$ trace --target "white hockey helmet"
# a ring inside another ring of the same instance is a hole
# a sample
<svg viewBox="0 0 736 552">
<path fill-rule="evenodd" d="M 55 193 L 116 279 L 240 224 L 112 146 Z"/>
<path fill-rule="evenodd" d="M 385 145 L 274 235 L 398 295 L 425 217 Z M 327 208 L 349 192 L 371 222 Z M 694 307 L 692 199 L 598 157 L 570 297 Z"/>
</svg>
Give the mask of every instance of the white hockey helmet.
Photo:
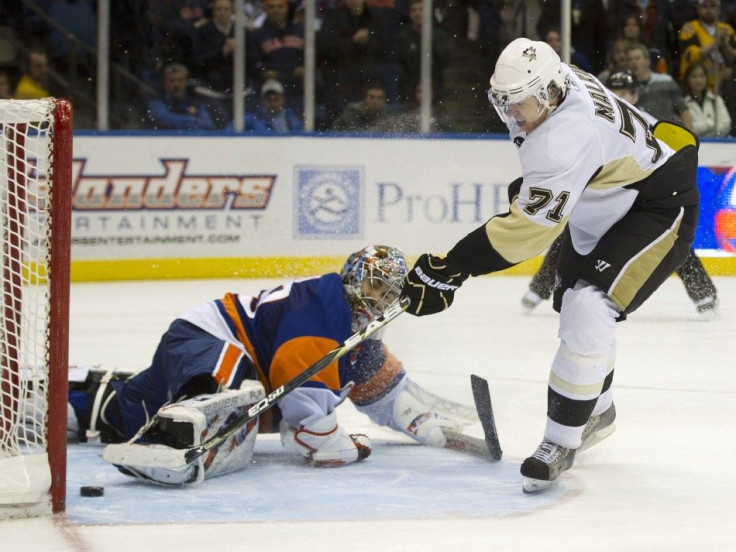
<svg viewBox="0 0 736 552">
<path fill-rule="evenodd" d="M 369 320 L 381 314 L 388 308 L 397 302 L 402 288 L 404 278 L 408 271 L 407 264 L 403 253 L 399 248 L 382 245 L 372 245 L 354 253 L 349 256 L 340 273 L 348 300 L 354 313 L 359 313 Z"/>
<path fill-rule="evenodd" d="M 496 63 L 494 72 L 490 79 L 489 100 L 496 109 L 503 121 L 508 123 L 507 107 L 522 102 L 533 95 L 539 102 L 541 115 L 545 112 L 551 112 L 550 102 L 555 98 L 563 96 L 566 89 L 565 80 L 559 55 L 545 42 L 535 41 L 525 38 L 518 38 L 511 42 L 501 53 Z"/>
</svg>

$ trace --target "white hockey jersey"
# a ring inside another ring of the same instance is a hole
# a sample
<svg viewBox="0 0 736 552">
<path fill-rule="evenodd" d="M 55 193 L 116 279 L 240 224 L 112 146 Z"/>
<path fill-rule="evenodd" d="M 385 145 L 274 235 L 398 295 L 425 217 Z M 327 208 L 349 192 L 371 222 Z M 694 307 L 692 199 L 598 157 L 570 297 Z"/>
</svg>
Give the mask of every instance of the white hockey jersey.
<svg viewBox="0 0 736 552">
<path fill-rule="evenodd" d="M 570 229 L 573 245 L 578 253 L 585 255 L 593 249 L 599 240 L 631 207 L 638 192 L 626 186 L 643 180 L 675 153 L 670 147 L 653 136 L 647 119 L 640 111 L 605 88 L 595 77 L 577 68 L 562 64 L 566 78 L 567 92 L 564 100 L 539 127 L 527 135 L 514 125 L 510 129 L 511 140 L 517 145 L 522 168 L 523 183 L 518 196 L 512 203 L 509 214 L 492 218 L 485 228 L 490 245 L 506 261 L 515 264 L 541 253 L 562 231 L 567 223 Z"/>
</svg>

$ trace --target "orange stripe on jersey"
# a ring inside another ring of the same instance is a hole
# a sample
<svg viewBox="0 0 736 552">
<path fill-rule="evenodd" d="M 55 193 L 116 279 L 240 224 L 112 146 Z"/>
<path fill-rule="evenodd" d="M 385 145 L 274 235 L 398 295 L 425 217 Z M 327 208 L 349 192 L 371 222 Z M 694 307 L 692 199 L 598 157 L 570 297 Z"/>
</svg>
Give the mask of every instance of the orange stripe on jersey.
<svg viewBox="0 0 736 552">
<path fill-rule="evenodd" d="M 386 389 L 399 375 L 402 369 L 402 364 L 384 345 L 384 351 L 386 355 L 385 361 L 375 374 L 367 381 L 353 387 L 348 396 L 353 401 L 357 403 L 372 402 L 373 398 L 381 395 Z"/>
<path fill-rule="evenodd" d="M 335 340 L 311 336 L 302 336 L 290 340 L 281 345 L 273 358 L 269 372 L 270 382 L 273 388 L 277 388 L 295 377 L 338 345 Z M 323 383 L 328 389 L 337 390 L 341 388 L 338 370 L 338 361 L 335 361 L 309 381 L 318 381 Z"/>
<path fill-rule="evenodd" d="M 229 387 L 232 382 L 236 370 L 241 358 L 243 357 L 244 353 L 240 348 L 231 343 L 226 343 L 224 347 L 217 366 L 213 372 L 213 377 L 217 383 L 225 387 Z"/>
<path fill-rule="evenodd" d="M 221 300 L 224 309 L 235 328 L 236 337 L 244 346 L 255 366 L 259 380 L 264 386 L 266 394 L 271 393 L 275 389 L 271 385 L 265 372 L 260 365 L 253 346 L 249 340 L 236 306 L 238 300 L 233 293 L 227 293 Z"/>
</svg>

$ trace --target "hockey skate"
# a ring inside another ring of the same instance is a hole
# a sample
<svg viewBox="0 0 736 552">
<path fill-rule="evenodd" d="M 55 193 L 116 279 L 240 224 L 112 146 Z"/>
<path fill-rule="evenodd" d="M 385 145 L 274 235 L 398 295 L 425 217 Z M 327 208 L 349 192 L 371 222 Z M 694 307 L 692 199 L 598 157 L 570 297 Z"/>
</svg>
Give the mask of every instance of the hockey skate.
<svg viewBox="0 0 736 552">
<path fill-rule="evenodd" d="M 604 439 L 613 433 L 615 429 L 614 421 L 616 416 L 615 404 L 611 404 L 609 408 L 599 415 L 591 417 L 583 430 L 581 446 L 575 450 L 579 453 L 591 447 Z"/>
<path fill-rule="evenodd" d="M 572 467 L 577 450 L 567 448 L 548 440 L 544 439 L 532 456 L 525 459 L 521 466 L 520 472 L 524 476 L 523 485 L 523 493 L 530 494 L 546 490 L 551 487 L 560 474 Z"/>
<path fill-rule="evenodd" d="M 521 300 L 521 302 L 523 309 L 523 314 L 528 314 L 537 307 L 539 303 L 543 300 L 538 294 L 533 291 L 529 290 L 524 295 Z"/>
</svg>

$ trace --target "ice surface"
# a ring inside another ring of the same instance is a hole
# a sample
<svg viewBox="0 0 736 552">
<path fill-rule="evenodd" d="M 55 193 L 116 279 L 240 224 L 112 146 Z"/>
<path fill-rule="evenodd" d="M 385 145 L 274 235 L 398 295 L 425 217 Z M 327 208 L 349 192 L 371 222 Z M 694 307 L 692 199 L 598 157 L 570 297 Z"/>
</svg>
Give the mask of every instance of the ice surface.
<svg viewBox="0 0 736 552">
<path fill-rule="evenodd" d="M 538 496 L 522 495 L 518 466 L 537 447 L 544 425 L 547 373 L 557 345 L 555 314 L 546 302 L 529 316 L 522 316 L 519 302 L 528 279 L 515 277 L 485 277 L 466 282 L 449 312 L 419 319 L 406 315 L 391 323 L 384 341 L 403 362 L 411 377 L 429 390 L 468 404 L 472 402 L 468 375 L 475 372 L 489 380 L 504 456 L 499 464 L 457 452 L 419 447 L 400 435 L 374 425 L 348 404 L 339 408 L 340 421 L 350 431 L 370 434 L 375 453 L 362 464 L 331 470 L 312 470 L 282 448 L 274 436 L 259 436 L 253 464 L 248 470 L 183 490 L 148 487 L 123 476 L 100 460 L 101 449 L 79 445 L 70 447 L 68 514 L 54 518 L 0 522 L 0 551 L 110 552 L 135 550 L 176 551 L 284 550 L 295 551 L 568 551 L 736 551 L 736 533 L 731 529 L 736 493 L 736 278 L 718 278 L 721 319 L 705 323 L 695 312 L 678 279 L 672 277 L 652 299 L 618 328 L 618 359 L 614 383 L 618 430 L 608 439 L 581 455 L 552 492 Z M 175 316 L 189 307 L 231 291 L 251 293 L 276 282 L 260 280 L 183 281 L 179 282 L 76 284 L 72 287 L 71 363 L 145 369 L 161 334 Z M 79 485 L 105 485 L 104 498 L 80 498 Z"/>
</svg>

